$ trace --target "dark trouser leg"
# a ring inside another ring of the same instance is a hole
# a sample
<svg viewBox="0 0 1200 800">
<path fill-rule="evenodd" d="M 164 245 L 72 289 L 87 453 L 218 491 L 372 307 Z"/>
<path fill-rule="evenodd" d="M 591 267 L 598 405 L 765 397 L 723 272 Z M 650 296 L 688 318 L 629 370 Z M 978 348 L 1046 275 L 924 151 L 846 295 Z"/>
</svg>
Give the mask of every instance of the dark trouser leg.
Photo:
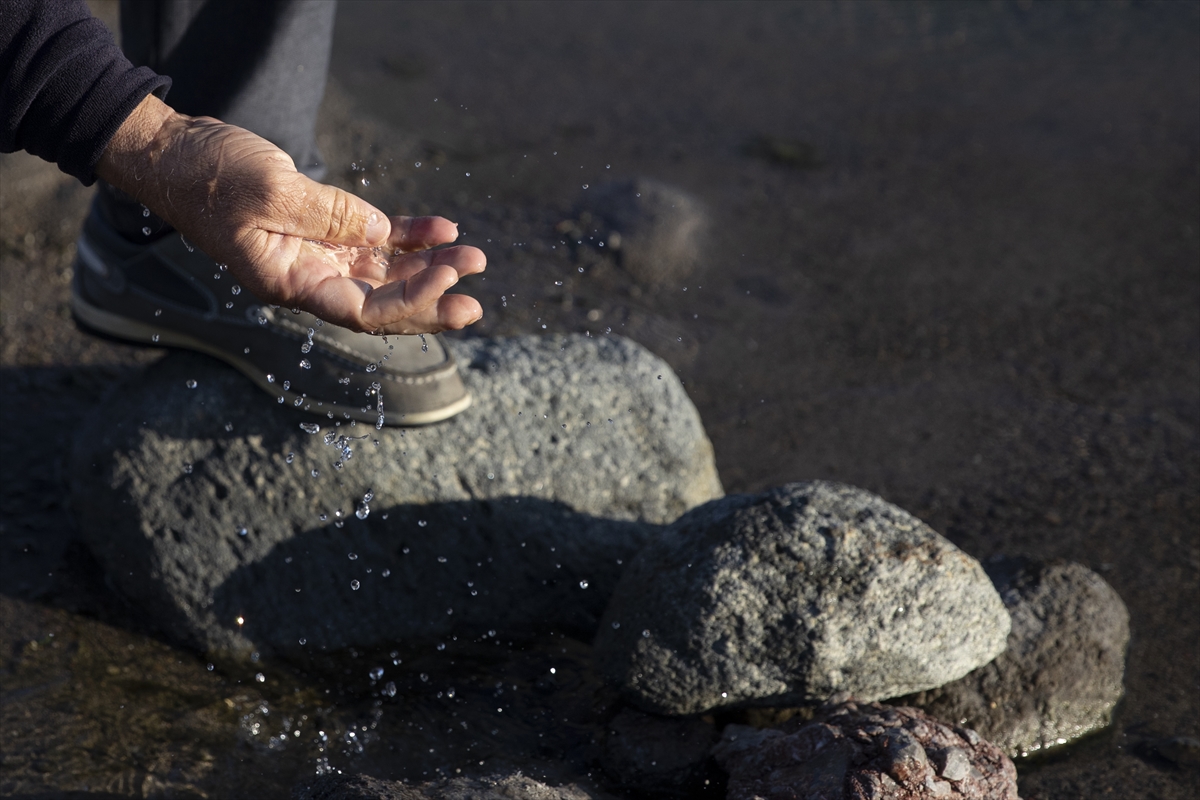
<svg viewBox="0 0 1200 800">
<path fill-rule="evenodd" d="M 122 0 L 120 17 L 122 47 L 134 65 L 146 65 L 174 80 L 166 101 L 180 113 L 211 116 L 252 131 L 273 142 L 292 157 L 299 170 L 319 181 L 327 171 L 315 143 L 315 121 L 326 83 L 336 3 L 332 0 Z M 100 181 L 96 209 L 103 219 L 129 239 L 147 241 L 169 230 L 157 217 L 144 218 L 141 205 Z M 151 236 L 142 235 L 143 227 L 151 227 Z"/>
</svg>

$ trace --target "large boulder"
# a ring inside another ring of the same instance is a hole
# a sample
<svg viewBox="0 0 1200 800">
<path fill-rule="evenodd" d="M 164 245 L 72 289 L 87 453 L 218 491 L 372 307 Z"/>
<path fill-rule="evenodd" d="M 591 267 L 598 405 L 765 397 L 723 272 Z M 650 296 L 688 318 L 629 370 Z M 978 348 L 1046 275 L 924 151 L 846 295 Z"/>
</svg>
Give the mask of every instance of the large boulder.
<svg viewBox="0 0 1200 800">
<path fill-rule="evenodd" d="M 1038 563 L 1018 558 L 1000 558 L 985 565 L 1013 619 L 1007 649 L 992 662 L 947 685 L 902 698 L 898 702 L 921 707 L 933 715 L 971 727 L 1015 757 L 1066 743 L 1110 724 L 1114 707 L 1122 696 L 1125 653 L 1129 638 L 1129 615 L 1119 596 L 1099 575 L 1076 563 Z"/>
<path fill-rule="evenodd" d="M 738 725 L 727 726 L 713 752 L 718 764 L 729 773 L 728 800 L 875 800 L 1018 800 L 1016 768 L 1000 749 L 969 729 L 949 726 L 925 715 L 919 709 L 849 702 L 822 709 L 813 721 L 792 720 L 777 729 L 759 729 Z"/>
<path fill-rule="evenodd" d="M 383 428 L 327 419 L 280 407 L 239 374 L 205 356 L 172 353 L 103 402 L 76 438 L 72 472 L 73 505 L 82 531 L 114 586 L 172 638 L 198 648 L 272 651 L 382 644 L 458 633 L 565 631 L 589 637 L 622 567 L 655 527 L 721 493 L 710 446 L 696 411 L 667 364 L 627 339 L 569 337 L 450 341 L 476 402 L 465 413 L 445 423 L 422 429 Z"/>
<path fill-rule="evenodd" d="M 821 702 L 840 692 L 868 701 L 942 685 L 993 659 L 1004 649 L 1011 622 L 1000 598 L 980 564 L 910 514 L 863 490 L 821 481 L 782 486 L 760 494 L 730 496 L 690 511 L 647 544 L 623 573 L 594 643 L 601 668 L 634 703 L 656 713 L 691 714 L 722 707 L 775 706 Z"/>
</svg>

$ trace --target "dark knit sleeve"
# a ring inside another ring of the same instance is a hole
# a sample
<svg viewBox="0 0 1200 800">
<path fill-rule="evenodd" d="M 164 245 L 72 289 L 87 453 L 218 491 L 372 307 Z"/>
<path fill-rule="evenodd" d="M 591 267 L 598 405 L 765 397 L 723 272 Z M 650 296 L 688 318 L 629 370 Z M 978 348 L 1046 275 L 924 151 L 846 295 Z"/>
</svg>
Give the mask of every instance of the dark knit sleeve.
<svg viewBox="0 0 1200 800">
<path fill-rule="evenodd" d="M 83 0 L 0 0 L 0 153 L 25 150 L 57 165 L 89 186 L 95 179 L 94 169 L 113 135 L 138 104 L 151 92 L 163 97 L 171 80 L 144 67 L 136 68 L 127 60 L 103 23 L 91 15 Z"/>
</svg>

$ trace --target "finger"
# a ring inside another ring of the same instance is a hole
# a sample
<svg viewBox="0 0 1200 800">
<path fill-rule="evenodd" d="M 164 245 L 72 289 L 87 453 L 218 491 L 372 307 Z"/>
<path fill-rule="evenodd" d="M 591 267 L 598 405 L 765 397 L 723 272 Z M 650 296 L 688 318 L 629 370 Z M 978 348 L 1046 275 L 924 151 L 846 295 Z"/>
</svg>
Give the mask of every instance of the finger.
<svg viewBox="0 0 1200 800">
<path fill-rule="evenodd" d="M 388 283 L 378 287 L 367 297 L 362 309 L 362 321 L 367 330 L 375 330 L 406 319 L 436 303 L 441 296 L 458 281 L 457 273 L 450 267 L 442 265 L 429 267 L 408 280 Z"/>
<path fill-rule="evenodd" d="M 455 269 L 460 278 L 484 271 L 486 267 L 486 257 L 481 249 L 468 246 L 459 246 L 440 250 L 406 254 L 392 257 L 389 261 L 387 272 L 387 280 L 405 280 L 432 265 L 446 265 Z"/>
<path fill-rule="evenodd" d="M 473 297 L 457 294 L 445 294 L 433 305 L 401 321 L 385 326 L 379 332 L 385 334 L 399 334 L 436 333 L 447 330 L 458 330 L 478 321 L 483 315 L 482 307 Z"/>
<path fill-rule="evenodd" d="M 406 253 L 426 249 L 458 240 L 458 224 L 439 216 L 411 217 L 394 215 L 391 219 L 391 235 L 387 243 L 393 248 Z"/>
<path fill-rule="evenodd" d="M 309 239 L 352 247 L 366 247 L 381 246 L 388 242 L 391 232 L 391 222 L 389 218 L 364 200 L 338 188 L 319 183 L 297 173 L 292 179 L 296 184 L 287 188 L 289 201 L 279 215 L 280 232 Z"/>
</svg>

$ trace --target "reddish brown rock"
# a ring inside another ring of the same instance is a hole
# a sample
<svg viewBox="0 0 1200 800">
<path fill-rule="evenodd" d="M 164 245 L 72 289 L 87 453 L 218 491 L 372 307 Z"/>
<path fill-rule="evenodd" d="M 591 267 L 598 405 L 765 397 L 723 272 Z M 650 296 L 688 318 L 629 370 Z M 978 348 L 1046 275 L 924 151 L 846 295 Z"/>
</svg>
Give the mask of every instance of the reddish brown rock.
<svg viewBox="0 0 1200 800">
<path fill-rule="evenodd" d="M 946 725 L 913 708 L 848 702 L 824 708 L 813 721 L 791 720 L 778 728 L 761 729 L 729 724 L 712 753 L 729 775 L 728 800 L 923 800 L 1018 800 L 1015 766 L 1003 752 L 970 729 Z"/>
</svg>

